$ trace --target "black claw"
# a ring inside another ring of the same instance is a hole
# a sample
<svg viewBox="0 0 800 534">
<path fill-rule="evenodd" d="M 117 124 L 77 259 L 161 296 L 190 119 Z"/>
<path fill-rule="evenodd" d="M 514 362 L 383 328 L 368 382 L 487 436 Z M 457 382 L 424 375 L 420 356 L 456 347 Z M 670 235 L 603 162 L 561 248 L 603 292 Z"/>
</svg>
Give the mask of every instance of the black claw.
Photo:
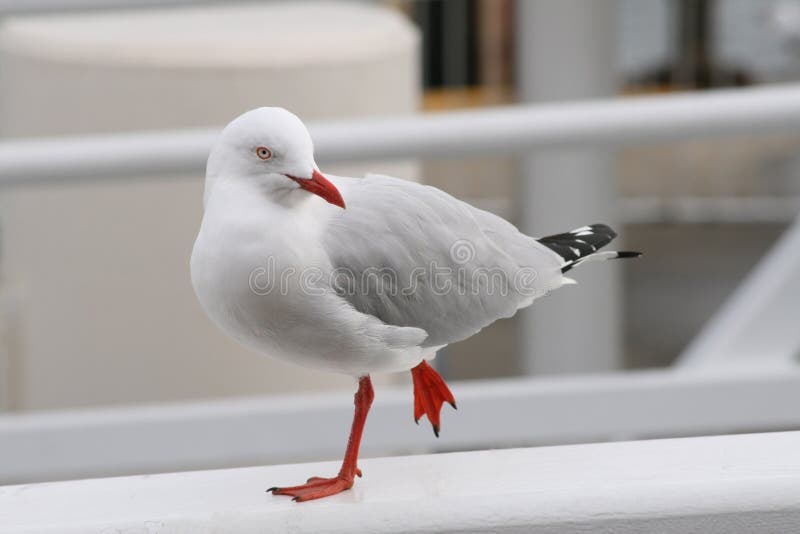
<svg viewBox="0 0 800 534">
<path fill-rule="evenodd" d="M 419 425 L 419 419 L 417 419 L 415 418 L 414 420 L 417 425 Z"/>
<path fill-rule="evenodd" d="M 268 489 L 267 488 L 266 492 L 271 492 L 275 491 L 279 489 L 279 487 L 272 487 Z"/>
<path fill-rule="evenodd" d="M 299 501 L 300 497 L 298 496 L 296 496 L 292 498 L 292 501 L 295 502 Z"/>
<path fill-rule="evenodd" d="M 438 425 L 433 425 L 432 424 L 434 433 L 437 438 L 439 437 L 439 429 Z"/>
<path fill-rule="evenodd" d="M 448 403 L 451 405 L 453 409 L 457 410 L 457 407 L 455 402 L 451 402 L 453 403 Z"/>
</svg>

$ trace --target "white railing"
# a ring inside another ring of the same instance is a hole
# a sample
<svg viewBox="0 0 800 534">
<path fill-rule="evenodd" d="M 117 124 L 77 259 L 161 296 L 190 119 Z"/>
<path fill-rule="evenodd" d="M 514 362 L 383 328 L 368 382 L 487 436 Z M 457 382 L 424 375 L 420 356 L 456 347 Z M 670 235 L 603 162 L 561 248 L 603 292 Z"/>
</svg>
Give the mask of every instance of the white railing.
<svg viewBox="0 0 800 534">
<path fill-rule="evenodd" d="M 789 429 L 800 428 L 800 368 L 746 368 L 684 374 L 666 370 L 582 376 L 478 381 L 452 384 L 459 412 L 443 411 L 443 429 L 437 441 L 424 419 L 418 428 L 412 421 L 412 393 L 410 387 L 378 388 L 363 442 L 364 454 L 378 455 L 515 446 Z M 310 395 L 289 395 L 138 407 L 92 409 L 0 417 L 0 484 L 215 467 L 279 463 L 341 456 L 352 415 L 352 393 L 329 393 Z"/>
<path fill-rule="evenodd" d="M 579 533 L 598 532 L 632 533 L 637 532 L 727 534 L 742 532 L 783 533 L 795 531 L 800 521 L 800 432 L 795 432 L 502 450 L 361 460 L 364 478 L 357 480 L 353 489 L 322 501 L 298 504 L 264 492 L 269 485 L 300 483 L 311 475 L 330 476 L 339 468 L 335 463 L 277 466 L 80 481 L 0 488 L 0 532 L 79 534 L 90 532 L 368 532 L 372 533 L 439 532 Z"/>
<path fill-rule="evenodd" d="M 317 158 L 322 163 L 343 161 L 414 157 L 474 156 L 491 153 L 508 153 L 563 146 L 640 144 L 697 137 L 790 132 L 800 128 L 800 84 L 749 89 L 552 104 L 508 106 L 474 111 L 435 113 L 402 117 L 336 120 L 309 123 Z M 0 143 L 0 185 L 127 177 L 158 176 L 186 173 L 202 174 L 207 156 L 218 131 L 205 130 L 109 135 L 95 137 L 8 141 Z"/>
</svg>

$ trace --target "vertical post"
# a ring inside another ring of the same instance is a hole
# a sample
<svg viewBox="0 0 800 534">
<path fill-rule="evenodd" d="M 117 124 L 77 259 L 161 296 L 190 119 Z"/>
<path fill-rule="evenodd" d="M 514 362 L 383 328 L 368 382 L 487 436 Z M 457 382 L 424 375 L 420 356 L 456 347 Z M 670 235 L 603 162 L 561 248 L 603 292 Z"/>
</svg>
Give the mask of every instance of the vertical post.
<svg viewBox="0 0 800 534">
<path fill-rule="evenodd" d="M 715 75 L 711 44 L 713 40 L 711 18 L 712 6 L 710 0 L 680 0 L 671 4 L 673 10 L 674 24 L 673 34 L 675 39 L 672 66 L 672 83 L 682 87 L 707 89 L 715 84 Z"/>
<path fill-rule="evenodd" d="M 517 84 L 521 100 L 529 102 L 582 99 L 614 95 L 616 88 L 616 4 L 614 0 L 559 0 L 517 0 Z M 556 373 L 598 371 L 618 368 L 621 362 L 619 289 L 620 279 L 618 265 L 595 264 L 574 274 L 580 286 L 564 288 L 544 298 L 522 313 L 520 339 L 521 368 L 528 373 Z M 539 151 L 522 159 L 517 199 L 520 203 L 521 229 L 531 235 L 544 235 L 561 232 L 590 223 L 603 222 L 618 228 L 614 155 L 608 150 L 577 148 Z"/>
</svg>

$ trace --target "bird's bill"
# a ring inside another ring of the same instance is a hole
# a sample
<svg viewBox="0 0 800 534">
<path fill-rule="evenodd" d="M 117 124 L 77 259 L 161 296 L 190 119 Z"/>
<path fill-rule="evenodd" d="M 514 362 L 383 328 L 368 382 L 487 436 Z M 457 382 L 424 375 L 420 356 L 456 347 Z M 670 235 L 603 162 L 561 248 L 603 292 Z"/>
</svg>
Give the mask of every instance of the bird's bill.
<svg viewBox="0 0 800 534">
<path fill-rule="evenodd" d="M 303 189 L 322 198 L 328 202 L 344 209 L 345 203 L 338 189 L 316 169 L 314 169 L 311 178 L 299 178 L 294 176 L 286 175 L 298 184 Z"/>
</svg>

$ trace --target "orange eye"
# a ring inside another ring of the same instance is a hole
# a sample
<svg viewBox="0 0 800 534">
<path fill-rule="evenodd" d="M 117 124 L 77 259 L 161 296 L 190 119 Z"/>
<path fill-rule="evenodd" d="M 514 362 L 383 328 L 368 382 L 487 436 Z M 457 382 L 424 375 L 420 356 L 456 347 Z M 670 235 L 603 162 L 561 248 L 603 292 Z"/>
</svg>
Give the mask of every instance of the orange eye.
<svg viewBox="0 0 800 534">
<path fill-rule="evenodd" d="M 263 160 L 268 160 L 272 157 L 272 153 L 269 148 L 262 146 L 260 146 L 256 148 L 256 153 L 259 158 Z"/>
</svg>

